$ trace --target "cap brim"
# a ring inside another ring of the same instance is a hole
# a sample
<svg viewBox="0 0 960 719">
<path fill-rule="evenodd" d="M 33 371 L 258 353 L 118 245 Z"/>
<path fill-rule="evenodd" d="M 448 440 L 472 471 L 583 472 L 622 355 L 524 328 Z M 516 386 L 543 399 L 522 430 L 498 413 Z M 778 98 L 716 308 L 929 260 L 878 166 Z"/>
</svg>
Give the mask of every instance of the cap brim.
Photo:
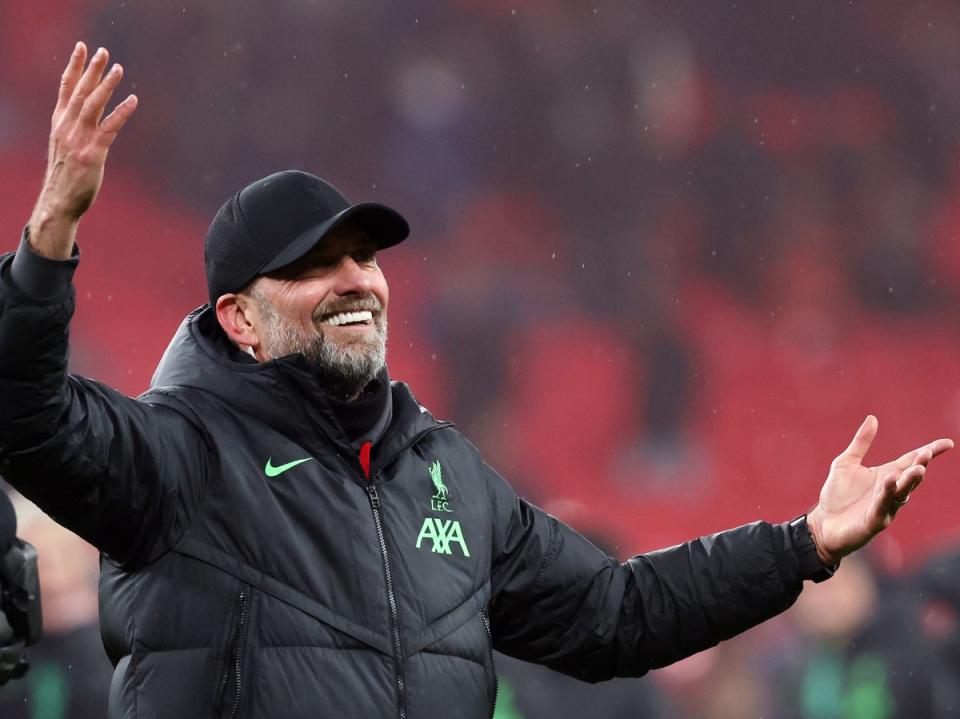
<svg viewBox="0 0 960 719">
<path fill-rule="evenodd" d="M 360 203 L 351 206 L 329 219 L 305 231 L 291 242 L 277 255 L 256 273 L 260 275 L 274 271 L 294 262 L 306 254 L 330 232 L 348 222 L 354 223 L 366 233 L 374 242 L 378 250 L 393 246 L 403 241 L 409 234 L 409 227 L 406 221 L 397 211 L 378 203 Z"/>
</svg>

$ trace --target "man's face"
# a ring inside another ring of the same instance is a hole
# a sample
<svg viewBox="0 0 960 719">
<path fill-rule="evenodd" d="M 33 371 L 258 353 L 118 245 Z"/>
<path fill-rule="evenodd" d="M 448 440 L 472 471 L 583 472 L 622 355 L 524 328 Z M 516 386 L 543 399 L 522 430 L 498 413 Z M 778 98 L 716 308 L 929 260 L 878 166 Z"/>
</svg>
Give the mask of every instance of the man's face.
<svg viewBox="0 0 960 719">
<path fill-rule="evenodd" d="M 355 397 L 385 366 L 388 292 L 387 283 L 376 261 L 374 243 L 361 230 L 347 226 L 333 232 L 301 259 L 269 275 L 258 278 L 246 294 L 253 300 L 253 311 L 249 316 L 260 340 L 260 353 L 263 359 L 276 358 L 298 352 L 304 355 L 321 377 L 331 394 L 345 398 Z"/>
</svg>

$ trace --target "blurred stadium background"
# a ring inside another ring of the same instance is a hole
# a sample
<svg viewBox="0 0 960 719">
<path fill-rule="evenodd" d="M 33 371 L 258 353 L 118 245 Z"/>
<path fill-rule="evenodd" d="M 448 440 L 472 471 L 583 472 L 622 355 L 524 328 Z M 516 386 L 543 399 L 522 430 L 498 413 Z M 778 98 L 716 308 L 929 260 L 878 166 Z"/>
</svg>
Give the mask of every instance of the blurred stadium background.
<svg viewBox="0 0 960 719">
<path fill-rule="evenodd" d="M 269 3 L 72 0 L 0 2 L 0 189 L 7 250 L 14 250 L 42 178 L 49 118 L 65 58 L 77 39 L 108 47 L 127 70 L 122 92 L 137 92 L 141 107 L 113 150 L 101 199 L 82 224 L 72 368 L 135 395 L 146 388 L 156 362 L 183 315 L 205 300 L 201 243 L 209 219 L 227 196 L 256 177 L 293 166 L 332 180 L 354 200 L 378 200 L 395 206 L 409 218 L 413 237 L 380 257 L 392 290 L 389 362 L 393 378 L 406 380 L 435 415 L 455 420 L 520 491 L 623 557 L 759 518 L 781 522 L 810 508 L 830 462 L 869 411 L 880 417 L 880 435 L 869 457 L 883 459 L 936 436 L 960 436 L 960 6 L 951 0 L 809 3 L 756 0 L 729 2 L 606 0 L 588 2 L 275 0 Z M 953 716 L 960 675 L 939 670 L 960 655 L 957 619 L 960 455 L 942 459 L 926 487 L 848 576 L 807 592 L 811 604 L 719 649 L 643 680 L 593 688 L 567 683 L 504 661 L 500 717 L 534 719 L 562 696 L 551 716 L 794 717 L 807 719 Z M 26 682 L 0 689 L 2 716 L 82 716 L 73 659 L 40 645 L 41 665 Z M 87 597 L 96 566 L 62 590 Z M 46 582 L 56 585 L 58 564 L 40 554 Z M 89 610 L 67 628 L 96 622 Z"/>
</svg>

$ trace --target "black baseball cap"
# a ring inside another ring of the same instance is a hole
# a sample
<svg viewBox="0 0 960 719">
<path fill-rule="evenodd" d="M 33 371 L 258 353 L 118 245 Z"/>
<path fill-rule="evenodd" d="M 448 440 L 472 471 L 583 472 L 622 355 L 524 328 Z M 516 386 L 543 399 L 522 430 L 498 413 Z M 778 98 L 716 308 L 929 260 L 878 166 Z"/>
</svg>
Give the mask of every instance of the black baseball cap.
<svg viewBox="0 0 960 719">
<path fill-rule="evenodd" d="M 210 304 L 214 305 L 221 295 L 239 290 L 256 277 L 284 267 L 302 257 L 334 229 L 347 222 L 354 223 L 374 241 L 378 249 L 396 245 L 409 235 L 409 227 L 405 219 L 395 210 L 377 203 L 352 203 L 330 183 L 309 173 L 297 170 L 285 170 L 253 182 L 228 200 L 218 211 L 207 232 L 204 247 L 204 259 Z"/>
</svg>

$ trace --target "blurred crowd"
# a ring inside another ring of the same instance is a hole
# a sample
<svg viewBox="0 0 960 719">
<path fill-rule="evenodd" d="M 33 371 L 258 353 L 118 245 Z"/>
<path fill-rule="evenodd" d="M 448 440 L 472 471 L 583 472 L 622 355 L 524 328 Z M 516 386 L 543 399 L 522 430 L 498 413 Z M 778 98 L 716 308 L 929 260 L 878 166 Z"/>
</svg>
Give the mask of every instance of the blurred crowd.
<svg viewBox="0 0 960 719">
<path fill-rule="evenodd" d="M 642 680 L 618 679 L 604 684 L 588 685 L 506 657 L 499 665 L 500 691 L 496 719 L 538 719 L 591 716 L 618 719 L 880 719 L 903 717 L 934 719 L 955 716 L 960 709 L 960 632 L 958 628 L 960 553 L 939 556 L 916 574 L 896 579 L 882 573 L 868 556 L 854 555 L 829 582 L 806 588 L 794 609 L 743 636 L 657 672 Z"/>
<path fill-rule="evenodd" d="M 600 0 L 588 2 L 278 0 L 272 3 L 70 0 L 41 4 L 0 0 L 0 32 L 7 71 L 0 89 L 0 216 L 12 251 L 38 188 L 57 77 L 76 38 L 107 46 L 127 70 L 122 92 L 137 92 L 142 106 L 114 150 L 102 196 L 82 228 L 72 366 L 134 395 L 141 392 L 181 316 L 204 301 L 201 250 L 206 223 L 234 190 L 279 168 L 296 167 L 327 177 L 355 200 L 381 200 L 403 211 L 413 227 L 412 239 L 380 258 L 392 290 L 390 367 L 436 415 L 454 420 L 521 492 L 623 556 L 756 519 L 786 520 L 810 508 L 829 463 L 869 411 L 880 417 L 880 436 L 868 460 L 937 436 L 960 435 L 960 72 L 960 6 L 950 0 L 829 3 Z M 808 590 L 788 617 L 649 679 L 587 689 L 505 661 L 498 717 L 582 716 L 577 700 L 598 716 L 869 718 L 937 715 L 957 705 L 947 669 L 957 665 L 956 591 L 950 581 L 960 505 L 959 460 L 950 456 L 865 562 L 850 561 L 832 582 Z M 39 658 L 29 696 L 45 675 Z M 93 626 L 95 611 L 72 626 Z"/>
</svg>

